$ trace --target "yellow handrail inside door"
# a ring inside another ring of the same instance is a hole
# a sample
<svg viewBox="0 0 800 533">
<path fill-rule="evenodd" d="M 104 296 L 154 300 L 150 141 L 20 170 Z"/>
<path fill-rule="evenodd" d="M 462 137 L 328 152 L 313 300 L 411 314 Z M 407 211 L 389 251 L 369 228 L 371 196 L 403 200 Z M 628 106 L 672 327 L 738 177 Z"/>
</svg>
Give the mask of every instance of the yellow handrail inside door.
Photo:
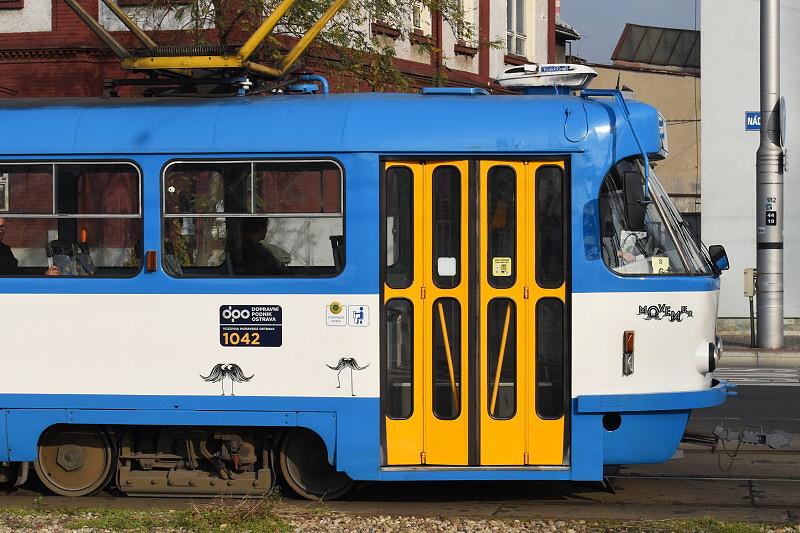
<svg viewBox="0 0 800 533">
<path fill-rule="evenodd" d="M 498 356 L 498 360 L 494 380 L 494 385 L 492 393 L 492 397 L 490 407 L 490 413 L 494 416 L 498 394 L 500 377 L 504 359 L 511 314 L 511 302 L 509 301 L 506 312 L 504 326 Z"/>
<path fill-rule="evenodd" d="M 442 303 L 438 302 L 437 306 L 445 349 L 452 392 L 455 410 L 457 413 L 459 410 L 459 402 L 457 389 L 455 380 L 453 360 L 449 340 L 449 336 L 447 328 Z"/>
</svg>

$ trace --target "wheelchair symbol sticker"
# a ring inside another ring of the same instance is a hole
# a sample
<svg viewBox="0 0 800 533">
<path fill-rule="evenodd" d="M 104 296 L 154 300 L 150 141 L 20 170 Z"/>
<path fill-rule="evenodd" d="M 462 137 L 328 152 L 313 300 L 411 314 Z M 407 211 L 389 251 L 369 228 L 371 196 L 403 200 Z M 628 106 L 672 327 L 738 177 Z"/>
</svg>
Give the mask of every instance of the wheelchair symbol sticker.
<svg viewBox="0 0 800 533">
<path fill-rule="evenodd" d="M 365 327 L 369 325 L 369 307 L 366 305 L 348 305 L 348 326 Z"/>
</svg>

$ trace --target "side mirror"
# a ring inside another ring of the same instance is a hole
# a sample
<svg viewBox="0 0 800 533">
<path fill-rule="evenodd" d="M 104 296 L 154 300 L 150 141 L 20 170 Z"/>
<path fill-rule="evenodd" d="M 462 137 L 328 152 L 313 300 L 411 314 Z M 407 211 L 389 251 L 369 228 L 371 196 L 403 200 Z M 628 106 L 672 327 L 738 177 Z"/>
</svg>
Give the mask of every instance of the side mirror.
<svg viewBox="0 0 800 533">
<path fill-rule="evenodd" d="M 729 262 L 727 254 L 723 246 L 721 245 L 713 245 L 709 247 L 709 253 L 712 263 L 721 271 L 729 269 Z"/>
<path fill-rule="evenodd" d="M 623 189 L 625 208 L 625 223 L 629 231 L 646 231 L 645 220 L 645 216 L 647 205 L 643 184 L 643 178 L 640 172 L 636 172 L 628 171 L 623 173 Z"/>
</svg>

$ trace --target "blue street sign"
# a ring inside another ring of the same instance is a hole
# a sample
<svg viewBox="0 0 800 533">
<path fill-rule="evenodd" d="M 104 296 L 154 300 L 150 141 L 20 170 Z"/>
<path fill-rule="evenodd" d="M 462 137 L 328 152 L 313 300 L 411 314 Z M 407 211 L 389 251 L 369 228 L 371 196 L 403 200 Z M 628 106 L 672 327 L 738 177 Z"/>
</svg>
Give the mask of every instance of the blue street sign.
<svg viewBox="0 0 800 533">
<path fill-rule="evenodd" d="M 760 131 L 761 125 L 761 113 L 758 111 L 746 111 L 745 114 L 745 131 Z"/>
</svg>

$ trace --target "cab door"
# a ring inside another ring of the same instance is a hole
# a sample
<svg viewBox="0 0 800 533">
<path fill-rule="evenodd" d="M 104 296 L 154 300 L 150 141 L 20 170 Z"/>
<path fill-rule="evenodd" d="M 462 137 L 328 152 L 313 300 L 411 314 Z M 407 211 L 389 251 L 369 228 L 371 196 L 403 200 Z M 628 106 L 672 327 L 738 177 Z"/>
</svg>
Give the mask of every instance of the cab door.
<svg viewBox="0 0 800 533">
<path fill-rule="evenodd" d="M 384 465 L 511 466 L 551 466 L 565 464 L 566 372 L 566 188 L 563 162 L 509 161 L 457 161 L 411 162 L 386 162 L 382 183 L 384 284 L 383 379 Z"/>
</svg>

